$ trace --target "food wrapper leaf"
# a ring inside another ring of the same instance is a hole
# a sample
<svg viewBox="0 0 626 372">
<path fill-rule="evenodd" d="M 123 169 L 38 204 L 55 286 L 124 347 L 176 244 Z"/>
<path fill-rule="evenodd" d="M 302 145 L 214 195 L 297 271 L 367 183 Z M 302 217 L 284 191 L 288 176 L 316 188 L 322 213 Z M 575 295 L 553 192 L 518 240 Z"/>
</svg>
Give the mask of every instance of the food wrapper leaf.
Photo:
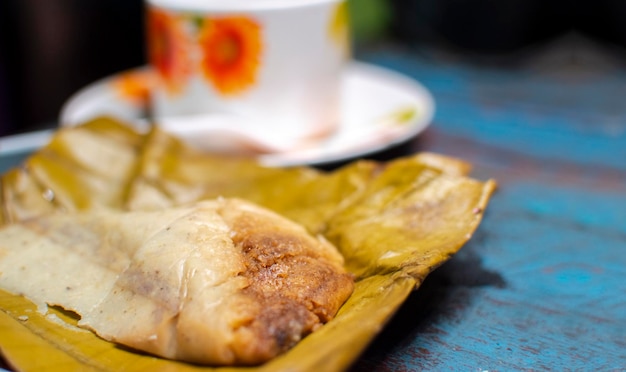
<svg viewBox="0 0 626 372">
<path fill-rule="evenodd" d="M 261 366 L 250 368 L 214 368 L 171 361 L 140 353 L 101 339 L 91 332 L 75 327 L 76 316 L 51 307 L 46 312 L 23 297 L 0 291 L 0 351 L 10 366 L 18 370 L 55 370 L 166 371 L 172 370 L 261 371 L 337 371 L 347 369 L 359 356 L 409 295 L 430 272 L 447 260 L 465 244 L 477 228 L 495 186 L 495 181 L 478 181 L 467 176 L 471 165 L 460 160 L 436 154 L 422 153 L 384 163 L 360 160 L 330 172 L 304 167 L 275 168 L 263 167 L 251 158 L 208 154 L 189 146 L 173 136 L 156 128 L 145 134 L 135 132 L 126 125 L 110 118 L 99 118 L 78 127 L 59 130 L 49 144 L 29 157 L 22 165 L 5 173 L 0 180 L 0 226 L 56 211 L 67 212 L 105 208 L 124 210 L 152 210 L 217 197 L 240 197 L 269 208 L 303 225 L 313 234 L 321 234 L 336 245 L 345 258 L 346 266 L 356 277 L 355 291 L 333 320 L 297 344 L 293 349 Z"/>
</svg>

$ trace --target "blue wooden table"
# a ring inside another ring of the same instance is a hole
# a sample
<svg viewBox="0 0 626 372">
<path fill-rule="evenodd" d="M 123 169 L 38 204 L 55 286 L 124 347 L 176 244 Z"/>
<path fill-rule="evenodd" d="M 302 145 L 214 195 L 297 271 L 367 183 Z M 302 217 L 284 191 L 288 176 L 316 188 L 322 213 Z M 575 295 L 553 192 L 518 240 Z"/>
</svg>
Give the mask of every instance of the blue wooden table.
<svg viewBox="0 0 626 372">
<path fill-rule="evenodd" d="M 476 234 L 457 256 L 434 272 L 408 300 L 374 342 L 353 367 L 353 371 L 402 371 L 427 370 L 496 371 L 521 370 L 626 370 L 626 71 L 603 71 L 498 69 L 425 59 L 407 51 L 379 50 L 359 55 L 360 59 L 402 72 L 420 81 L 434 94 L 437 107 L 434 123 L 426 132 L 404 147 L 402 151 L 432 151 L 463 158 L 475 164 L 474 176 L 481 179 L 496 178 L 499 187 Z M 4 159 L 3 168 L 20 159 Z"/>
<path fill-rule="evenodd" d="M 431 90 L 438 105 L 433 125 L 411 145 L 411 151 L 433 151 L 460 157 L 475 163 L 474 175 L 479 178 L 496 178 L 499 187 L 475 236 L 453 259 L 432 274 L 418 291 L 412 294 L 387 327 L 354 367 L 354 371 L 460 370 L 465 371 L 550 370 L 626 370 L 626 71 L 613 70 L 547 69 L 498 69 L 472 66 L 456 62 L 437 62 L 396 50 L 365 54 L 360 58 L 404 73 L 418 80 Z"/>
</svg>

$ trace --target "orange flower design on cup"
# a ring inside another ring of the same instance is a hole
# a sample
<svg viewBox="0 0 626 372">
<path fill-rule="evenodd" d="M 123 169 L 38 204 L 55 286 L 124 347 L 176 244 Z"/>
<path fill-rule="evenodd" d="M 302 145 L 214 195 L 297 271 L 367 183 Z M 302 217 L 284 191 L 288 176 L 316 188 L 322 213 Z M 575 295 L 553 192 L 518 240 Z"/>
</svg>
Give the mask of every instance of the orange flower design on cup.
<svg viewBox="0 0 626 372">
<path fill-rule="evenodd" d="M 187 81 L 191 72 L 189 44 L 189 38 L 182 27 L 184 25 L 178 19 L 164 11 L 153 7 L 148 10 L 147 14 L 148 56 L 152 65 L 155 69 L 160 80 L 165 86 L 167 91 L 171 94 L 180 93 Z"/>
<path fill-rule="evenodd" d="M 242 92 L 254 85 L 256 81 L 262 51 L 261 28 L 254 20 L 243 16 L 226 17 L 206 19 L 199 37 L 199 41 L 202 51 L 201 67 L 205 77 L 211 82 L 217 91 L 224 95 L 234 95 Z"/>
<path fill-rule="evenodd" d="M 123 73 L 116 79 L 114 79 L 112 83 L 114 88 L 121 98 L 138 106 L 144 106 L 148 104 L 150 91 L 154 83 L 154 75 L 151 70 L 140 70 L 138 71 L 132 71 Z"/>
</svg>

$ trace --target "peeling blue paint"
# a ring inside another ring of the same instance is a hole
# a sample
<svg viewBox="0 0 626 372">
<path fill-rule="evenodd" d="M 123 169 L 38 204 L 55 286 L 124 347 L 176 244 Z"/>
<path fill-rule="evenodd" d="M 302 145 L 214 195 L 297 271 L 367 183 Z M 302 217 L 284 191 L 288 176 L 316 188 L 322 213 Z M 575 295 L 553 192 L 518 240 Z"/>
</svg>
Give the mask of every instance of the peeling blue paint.
<svg viewBox="0 0 626 372">
<path fill-rule="evenodd" d="M 419 150 L 435 151 L 462 156 L 473 161 L 480 175 L 494 178 L 501 184 L 487 209 L 483 222 L 470 242 L 454 257 L 430 276 L 418 291 L 411 295 L 404 306 L 354 368 L 355 371 L 421 371 L 598 370 L 603 371 L 626 370 L 626 104 L 626 74 L 597 75 L 584 79 L 564 80 L 521 71 L 489 70 L 458 64 L 433 63 L 409 54 L 377 52 L 365 59 L 402 72 L 417 79 L 431 89 L 437 102 L 437 112 L 429 140 L 417 145 Z"/>
</svg>

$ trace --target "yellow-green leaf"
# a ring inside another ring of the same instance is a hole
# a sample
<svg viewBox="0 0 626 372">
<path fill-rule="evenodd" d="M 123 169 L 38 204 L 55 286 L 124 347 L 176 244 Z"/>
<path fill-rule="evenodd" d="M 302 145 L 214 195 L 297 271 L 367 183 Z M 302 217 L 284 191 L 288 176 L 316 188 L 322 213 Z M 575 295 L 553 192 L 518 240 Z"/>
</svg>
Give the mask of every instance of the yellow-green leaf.
<svg viewBox="0 0 626 372">
<path fill-rule="evenodd" d="M 52 308 L 45 316 L 31 303 L 20 296 L 0 291 L 0 351 L 11 366 L 24 371 L 48 370 L 163 371 L 175 370 L 264 371 L 336 371 L 346 369 L 356 359 L 407 297 L 429 273 L 457 252 L 477 228 L 495 184 L 492 180 L 483 182 L 466 177 L 470 165 L 460 160 L 434 154 L 418 154 L 386 163 L 357 161 L 332 172 L 324 172 L 307 167 L 265 168 L 251 159 L 207 154 L 191 148 L 172 136 L 155 128 L 144 136 L 111 119 L 101 118 L 79 127 L 60 130 L 50 144 L 26 160 L 25 164 L 4 174 L 0 180 L 0 225 L 51 212 L 108 208 L 129 210 L 156 209 L 220 196 L 244 198 L 274 210 L 302 224 L 314 234 L 322 234 L 336 245 L 345 258 L 347 268 L 357 276 L 355 291 L 334 319 L 304 339 L 288 352 L 261 366 L 253 368 L 210 368 L 166 360 L 143 354 L 100 339 L 91 332 L 76 328 L 74 316 Z"/>
</svg>

